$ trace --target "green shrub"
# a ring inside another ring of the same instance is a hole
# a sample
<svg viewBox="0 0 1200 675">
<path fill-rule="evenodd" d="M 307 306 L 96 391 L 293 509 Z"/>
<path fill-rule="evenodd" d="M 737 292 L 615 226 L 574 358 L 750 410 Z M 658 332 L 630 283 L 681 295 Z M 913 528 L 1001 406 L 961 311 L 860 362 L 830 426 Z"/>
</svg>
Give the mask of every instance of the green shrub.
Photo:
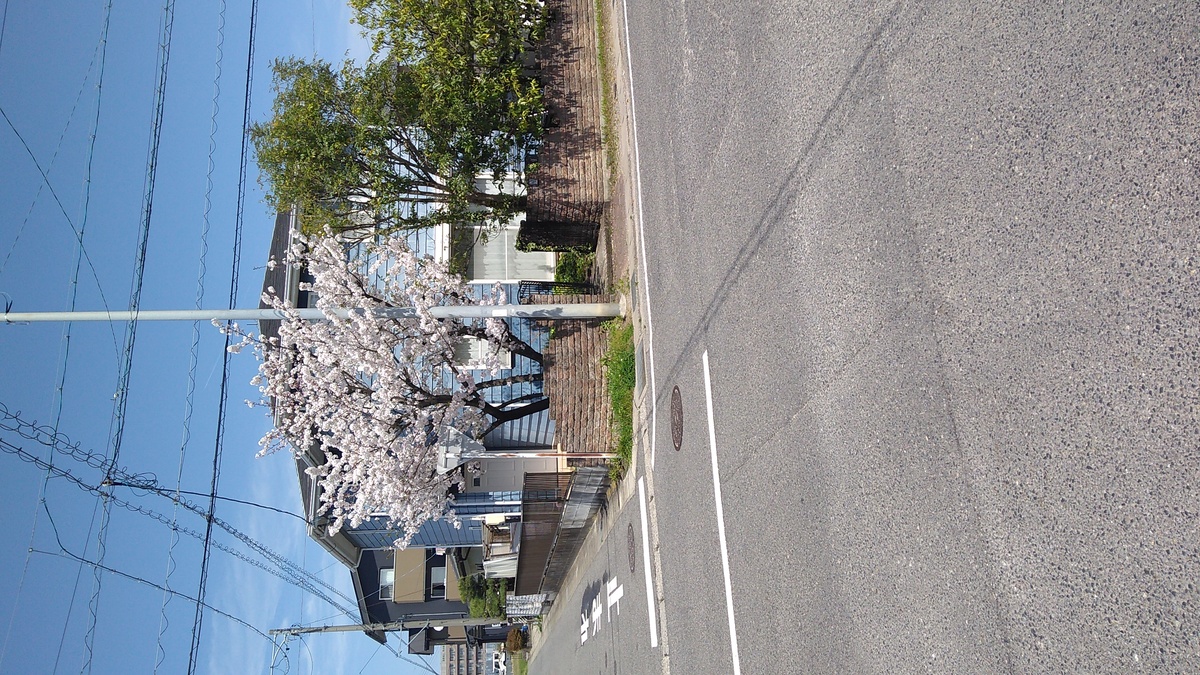
<svg viewBox="0 0 1200 675">
<path fill-rule="evenodd" d="M 459 580 L 459 589 L 462 600 L 466 603 L 471 617 L 506 617 L 507 579 L 486 579 L 481 575 L 476 574 Z"/>
<path fill-rule="evenodd" d="M 595 253 L 581 252 L 573 250 L 560 253 L 555 272 L 555 281 L 569 283 L 585 283 L 595 259 Z"/>
</svg>

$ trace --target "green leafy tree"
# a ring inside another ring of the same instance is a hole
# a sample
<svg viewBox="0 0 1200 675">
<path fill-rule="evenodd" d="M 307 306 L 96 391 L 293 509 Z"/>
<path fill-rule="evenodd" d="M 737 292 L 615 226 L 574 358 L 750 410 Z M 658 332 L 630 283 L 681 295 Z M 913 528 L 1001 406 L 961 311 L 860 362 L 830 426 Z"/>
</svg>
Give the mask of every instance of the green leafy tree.
<svg viewBox="0 0 1200 675">
<path fill-rule="evenodd" d="M 268 201 L 278 211 L 297 206 L 304 215 L 305 230 L 319 231 L 328 226 L 335 231 L 369 237 L 376 233 L 417 228 L 440 223 L 505 222 L 524 207 L 523 196 L 490 193 L 477 187 L 477 175 L 492 174 L 497 180 L 509 164 L 514 149 L 496 141 L 485 120 L 468 127 L 463 120 L 443 114 L 425 98 L 420 78 L 412 68 L 390 59 L 373 61 L 361 67 L 347 61 L 339 70 L 327 62 L 285 58 L 274 63 L 276 97 L 271 118 L 250 128 Z"/>
<path fill-rule="evenodd" d="M 486 579 L 481 575 L 476 574 L 471 576 L 462 578 L 459 582 L 459 589 L 462 599 L 467 603 L 470 616 L 475 617 L 506 617 L 507 581 L 503 579 Z"/>
<path fill-rule="evenodd" d="M 533 64 L 533 49 L 542 39 L 546 22 L 543 4 L 534 0 L 351 0 L 350 4 L 356 12 L 355 19 L 373 38 L 375 52 L 410 66 L 423 106 L 437 111 L 438 122 L 446 127 L 430 128 L 437 142 L 450 141 L 458 152 L 475 153 L 485 164 L 496 148 L 518 148 L 540 132 L 545 110 L 541 89 L 528 67 Z M 450 150 L 438 146 L 437 152 Z"/>
</svg>

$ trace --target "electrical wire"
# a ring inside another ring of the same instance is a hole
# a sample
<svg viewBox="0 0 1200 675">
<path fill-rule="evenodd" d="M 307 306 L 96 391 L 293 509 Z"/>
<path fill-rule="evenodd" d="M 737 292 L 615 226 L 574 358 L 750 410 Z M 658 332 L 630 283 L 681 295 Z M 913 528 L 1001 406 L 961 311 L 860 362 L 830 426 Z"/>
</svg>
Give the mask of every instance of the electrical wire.
<svg viewBox="0 0 1200 675">
<path fill-rule="evenodd" d="M 309 671 L 310 675 L 314 672 L 315 668 L 314 658 L 311 649 L 305 640 L 303 635 L 297 636 L 301 644 L 305 649 L 308 654 L 308 660 L 310 668 Z"/>
<path fill-rule="evenodd" d="M 173 493 L 178 501 L 178 495 L 201 496 L 208 496 L 207 493 L 177 489 L 162 488 L 157 486 L 115 482 L 109 482 L 113 486 L 122 486 L 149 492 L 156 492 L 168 497 Z M 255 502 L 218 495 L 216 500 L 249 506 L 270 511 L 297 519 L 307 524 L 307 519 L 300 515 L 286 510 Z"/>
<path fill-rule="evenodd" d="M 86 229 L 93 157 L 100 110 L 99 92 L 102 85 L 103 65 L 100 80 L 97 86 L 97 97 L 96 116 L 92 131 L 85 177 L 83 216 L 80 227 L 80 242 L 76 247 L 75 263 L 72 272 L 69 308 L 72 312 L 77 308 L 78 290 L 78 281 L 82 258 L 82 242 Z M 57 433 L 60 426 L 65 396 L 65 384 L 68 370 L 73 323 L 68 321 L 64 326 L 59 367 L 59 376 L 55 396 L 57 401 L 53 424 L 53 430 Z M 74 600 L 77 595 L 84 568 L 84 565 L 78 565 L 72 589 L 72 598 L 67 607 L 67 613 L 56 654 L 55 669 L 56 671 L 66 640 L 66 630 L 74 609 Z M 45 472 L 40 490 L 39 502 L 42 510 L 49 511 L 45 500 L 50 474 Z M 36 531 L 39 511 L 35 508 L 30 538 L 30 552 Z M 107 33 L 112 2 L 108 1 L 106 8 L 104 43 L 107 44 Z M 85 541 L 90 540 L 92 528 L 96 522 L 94 509 Z M 116 344 L 115 330 L 113 331 L 114 349 Z"/>
<path fill-rule="evenodd" d="M 95 469 L 105 468 L 104 456 L 83 449 L 64 434 L 54 433 L 49 427 L 25 420 L 0 402 L 0 430 L 5 430 L 48 447 L 52 445 L 60 455 Z M 170 491 L 157 487 L 152 473 L 134 474 L 120 467 L 108 467 L 103 486 L 92 487 L 88 485 L 60 467 L 53 467 L 55 477 L 65 478 L 85 490 L 97 492 L 103 487 L 108 488 L 122 486 L 145 490 L 158 496 L 171 499 L 188 511 L 203 518 L 208 518 L 208 513 L 198 505 L 170 495 Z M 326 583 L 323 579 L 243 533 L 224 520 L 213 517 L 214 524 L 233 536 L 263 557 L 308 584 L 322 587 L 351 603 L 358 602 Z M 50 466 L 47 462 L 0 438 L 0 450 L 46 470 Z M 271 510 L 277 510 L 264 505 L 236 500 L 241 503 Z M 299 517 L 287 512 L 278 511 L 294 517 Z M 122 504 L 128 502 L 112 497 Z"/>
<path fill-rule="evenodd" d="M 358 675 L 362 675 L 362 674 L 366 669 L 369 664 L 374 658 L 383 645 L 378 645 L 371 655 L 358 672 Z"/>
<path fill-rule="evenodd" d="M 3 12 L 0 16 L 0 53 L 2 50 L 7 20 L 8 5 L 9 5 L 8 0 L 4 0 Z"/>
<path fill-rule="evenodd" d="M 105 468 L 106 458 L 101 454 L 83 449 L 66 435 L 47 425 L 42 425 L 22 419 L 20 412 L 13 413 L 4 403 L 0 401 L 0 429 L 15 433 L 23 438 L 37 442 L 55 451 L 60 452 L 83 464 L 95 469 Z M 163 493 L 171 491 L 157 485 L 157 479 L 151 471 L 133 474 L 123 467 L 116 467 L 111 470 L 109 485 Z M 298 519 L 307 523 L 307 519 L 298 514 L 264 504 L 222 496 L 218 496 L 218 500 L 227 501 L 270 511 Z M 207 496 L 207 493 L 183 490 L 177 490 L 178 493 L 196 496 Z"/>
<path fill-rule="evenodd" d="M 86 231 L 88 208 L 90 200 L 90 188 L 96 138 L 98 129 L 107 51 L 107 42 L 111 16 L 112 0 L 107 0 L 100 39 L 84 79 L 60 136 L 50 163 L 51 168 L 57 157 L 90 75 L 98 59 L 99 65 L 96 88 L 95 113 L 91 130 L 85 173 L 85 184 L 79 238 L 76 246 L 74 267 L 70 283 L 70 310 L 76 309 L 79 274 L 83 252 L 83 237 Z M 18 610 L 38 525 L 38 515 L 44 506 L 49 473 L 43 476 L 33 511 L 29 543 L 3 644 L 0 648 L 0 670 L 3 665 L 14 619 Z M 72 323 L 68 322 L 64 327 L 61 344 L 55 400 L 56 409 L 53 428 L 56 433 L 62 416 L 65 383 L 69 358 Z M 38 190 L 5 260 L 0 265 L 0 274 L 2 274 L 43 188 L 48 183 L 43 181 L 39 185 Z M 0 26 L 0 41 L 4 29 Z M 6 16 L 7 0 L 4 10 Z M 79 578 L 77 574 L 76 590 Z"/>
<path fill-rule="evenodd" d="M 135 264 L 129 306 L 130 311 L 135 312 L 139 309 L 144 277 L 146 255 L 152 218 L 157 168 L 163 122 L 166 87 L 172 40 L 174 16 L 174 0 L 165 0 L 158 57 L 158 78 L 155 89 L 154 112 L 147 158 L 147 165 L 143 190 L 143 209 L 135 255 Z M 92 593 L 89 602 L 89 624 L 84 636 L 85 655 L 80 674 L 90 674 L 94 653 L 94 641 L 101 594 L 108 528 L 111 516 L 110 500 L 104 495 L 100 495 L 101 519 L 97 538 L 96 563 L 94 567 Z M 111 466 L 115 466 L 119 459 L 125 425 L 125 414 L 129 399 L 128 392 L 138 325 L 138 321 L 129 321 L 126 327 L 125 342 L 114 407 L 113 425 L 109 456 Z"/>
<path fill-rule="evenodd" d="M 322 586 L 349 603 L 356 604 L 356 600 L 351 598 L 306 571 L 299 568 L 292 562 L 219 519 L 214 519 L 218 526 L 232 535 L 275 566 L 271 567 L 263 562 L 218 542 L 212 542 L 213 547 L 271 574 L 284 581 L 310 593 L 338 609 L 343 615 L 354 616 L 355 609 L 342 604 L 315 586 Z M 21 460 L 48 471 L 56 478 L 63 479 L 80 490 L 98 496 L 102 495 L 112 505 L 152 519 L 168 527 L 172 526 L 171 519 L 165 515 L 115 496 L 103 490 L 105 485 L 91 485 L 67 470 L 52 464 L 5 440 L 0 438 L 0 452 L 14 456 Z M 198 506 L 181 500 L 181 507 L 204 518 L 205 512 Z M 199 540 L 204 538 L 200 532 L 176 524 L 179 532 Z M 56 532 L 52 517 L 47 509 L 47 514 Z"/>
<path fill-rule="evenodd" d="M 95 266 L 83 244 L 83 236 L 81 231 L 74 223 L 64 206 L 48 176 L 30 147 L 5 110 L 0 104 L 0 115 L 20 142 L 41 176 L 46 187 L 50 192 L 61 213 L 74 234 L 83 256 L 87 262 L 96 283 L 101 302 L 105 309 L 110 310 Z M 116 342 L 114 332 L 114 347 Z"/>
<path fill-rule="evenodd" d="M 210 220 L 214 182 L 216 139 L 218 121 L 226 8 L 226 0 L 221 0 L 218 15 L 215 65 L 203 213 L 200 234 L 200 250 L 196 284 L 195 309 L 201 309 L 203 305 Z M 178 459 L 176 485 L 176 498 L 180 494 L 187 450 L 191 435 L 191 421 L 194 409 L 194 398 L 199 356 L 200 322 L 193 322 L 184 408 L 183 427 Z M 173 595 L 164 593 L 160 611 L 160 623 L 156 646 L 156 660 L 153 672 L 157 673 L 166 656 L 163 642 L 169 623 L 167 607 Z M 171 588 L 170 580 L 176 568 L 174 552 L 179 539 L 173 525 L 168 545 L 164 586 Z M 172 524 L 177 522 L 178 506 L 177 502 L 172 511 Z"/>
<path fill-rule="evenodd" d="M 4 52 L 4 39 L 5 29 L 8 25 L 8 0 L 4 0 L 4 14 L 0 14 L 0 53 Z"/>
<path fill-rule="evenodd" d="M 234 227 L 233 247 L 228 304 L 229 309 L 235 308 L 239 278 L 247 166 L 251 100 L 252 99 L 254 54 L 258 0 L 252 0 L 250 11 L 242 129 L 238 189 Z M 222 371 L 213 457 L 209 505 L 197 597 L 203 601 L 206 592 L 209 567 L 209 552 L 216 500 L 219 484 L 228 395 L 230 348 L 232 341 L 232 333 L 227 331 L 225 335 L 225 349 L 222 354 Z M 192 640 L 189 652 L 188 675 L 195 675 L 203 626 L 203 606 L 197 603 L 193 623 Z"/>
<path fill-rule="evenodd" d="M 93 52 L 92 58 L 80 86 L 50 159 L 45 168 L 47 175 L 53 170 L 65 139 L 66 134 L 70 127 L 89 80 L 98 60 L 101 62 L 101 79 L 103 71 L 103 52 L 105 48 L 110 11 L 106 8 L 104 23 L 100 40 Z M 47 183 L 40 182 L 22 221 L 18 227 L 12 243 L 0 264 L 0 275 L 1 277 L 28 224 L 32 213 Z M 97 106 L 99 99 L 99 83 L 97 89 Z"/>
<path fill-rule="evenodd" d="M 64 547 L 59 540 L 60 552 L 56 552 L 39 549 L 34 549 L 35 553 L 51 556 L 67 558 L 88 566 L 100 568 L 105 572 L 172 594 L 194 603 L 200 603 L 198 599 L 177 591 L 173 591 L 146 579 L 109 567 L 75 554 Z M 262 631 L 248 622 L 232 614 L 206 604 L 206 608 L 241 625 L 267 640 L 273 641 L 270 635 Z"/>
<path fill-rule="evenodd" d="M 425 662 L 407 657 L 387 643 L 384 643 L 383 646 L 390 652 L 399 659 L 408 663 L 422 667 L 433 675 L 438 675 L 438 672 L 431 667 Z"/>
</svg>

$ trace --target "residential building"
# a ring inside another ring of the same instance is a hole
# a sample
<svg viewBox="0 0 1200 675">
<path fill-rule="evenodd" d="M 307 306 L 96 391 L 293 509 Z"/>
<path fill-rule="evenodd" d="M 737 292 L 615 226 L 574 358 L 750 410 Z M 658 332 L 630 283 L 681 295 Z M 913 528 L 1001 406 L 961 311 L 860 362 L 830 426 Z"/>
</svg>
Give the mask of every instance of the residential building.
<svg viewBox="0 0 1200 675">
<path fill-rule="evenodd" d="M 507 626 L 454 627 L 437 625 L 436 621 L 466 617 L 470 613 L 458 592 L 458 578 L 480 572 L 497 577 L 515 576 L 525 473 L 562 470 L 559 459 L 499 459 L 487 461 L 484 472 L 466 476 L 466 483 L 454 498 L 454 508 L 461 522 L 458 527 L 446 520 L 427 521 L 404 551 L 392 547 L 402 534 L 381 517 L 329 534 L 329 520 L 320 513 L 320 485 L 307 471 L 326 462 L 321 447 L 311 446 L 298 453 L 295 467 L 309 535 L 351 571 L 362 623 L 386 623 L 402 620 L 429 619 L 429 627 L 408 631 L 410 653 L 431 654 L 435 644 L 503 642 Z M 524 257 L 518 252 L 497 251 L 501 245 L 512 248 L 514 239 L 502 228 L 499 236 L 470 238 L 465 270 L 479 277 L 471 281 L 472 290 L 481 294 L 499 282 L 511 301 L 516 301 L 520 279 L 514 273 L 553 275 L 552 253 L 549 263 Z M 544 410 L 499 426 L 482 440 L 488 450 L 553 448 L 554 424 Z M 296 307 L 310 306 L 312 298 L 298 287 L 306 278 L 305 270 L 278 263 L 266 271 L 263 289 L 272 288 Z M 416 251 L 447 262 L 456 251 L 447 225 L 408 234 L 409 245 Z M 271 247 L 271 259 L 283 261 L 299 227 L 295 213 L 278 215 Z M 533 380 L 487 390 L 493 401 L 532 400 L 543 394 L 541 381 Z M 511 327 L 517 336 L 541 352 L 548 339 L 547 331 L 527 320 L 513 320 Z M 526 358 L 513 358 L 497 376 L 537 374 L 542 366 Z M 266 337 L 278 332 L 278 321 L 263 321 L 259 331 Z M 370 636 L 382 642 L 386 636 L 377 632 Z M 468 363 L 471 356 L 467 350 L 463 360 Z"/>
<path fill-rule="evenodd" d="M 441 675 L 495 675 L 495 655 L 499 653 L 494 644 L 480 645 L 462 645 L 447 645 L 442 647 L 441 664 Z"/>
</svg>

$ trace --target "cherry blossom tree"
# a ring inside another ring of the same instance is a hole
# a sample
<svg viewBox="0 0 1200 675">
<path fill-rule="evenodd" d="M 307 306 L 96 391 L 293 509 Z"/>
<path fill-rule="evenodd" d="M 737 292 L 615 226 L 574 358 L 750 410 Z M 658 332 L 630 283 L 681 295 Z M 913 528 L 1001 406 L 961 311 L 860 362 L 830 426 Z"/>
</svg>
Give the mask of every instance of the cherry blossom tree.
<svg viewBox="0 0 1200 675">
<path fill-rule="evenodd" d="M 431 306 L 504 303 L 505 298 L 498 287 L 476 299 L 463 280 L 429 258 L 418 256 L 399 237 L 362 245 L 364 255 L 349 259 L 342 242 L 332 236 L 299 242 L 290 255 L 288 264 L 304 264 L 315 280 L 301 288 L 314 294 L 327 319 L 305 322 L 278 295 L 266 294 L 264 300 L 287 315 L 276 336 L 257 343 L 261 369 L 254 382 L 275 411 L 276 427 L 262 439 L 263 454 L 287 446 L 298 452 L 315 445 L 322 449 L 327 463 L 310 471 L 319 481 L 322 506 L 332 532 L 382 513 L 410 539 L 424 521 L 447 515 L 447 492 L 460 481 L 456 473 L 440 476 L 436 470 L 439 437 L 449 437 L 452 429 L 479 440 L 502 423 L 548 408 L 548 400 L 539 394 L 497 403 L 486 395 L 494 387 L 540 379 L 541 375 L 500 375 L 500 350 L 541 363 L 542 355 L 516 336 L 503 319 L 469 320 L 432 318 Z M 488 345 L 483 363 L 459 364 L 455 357 L 456 345 L 472 337 Z M 368 310 L 386 307 L 414 307 L 414 318 L 379 318 Z M 368 309 L 344 319 L 331 310 L 344 307 Z"/>
</svg>

